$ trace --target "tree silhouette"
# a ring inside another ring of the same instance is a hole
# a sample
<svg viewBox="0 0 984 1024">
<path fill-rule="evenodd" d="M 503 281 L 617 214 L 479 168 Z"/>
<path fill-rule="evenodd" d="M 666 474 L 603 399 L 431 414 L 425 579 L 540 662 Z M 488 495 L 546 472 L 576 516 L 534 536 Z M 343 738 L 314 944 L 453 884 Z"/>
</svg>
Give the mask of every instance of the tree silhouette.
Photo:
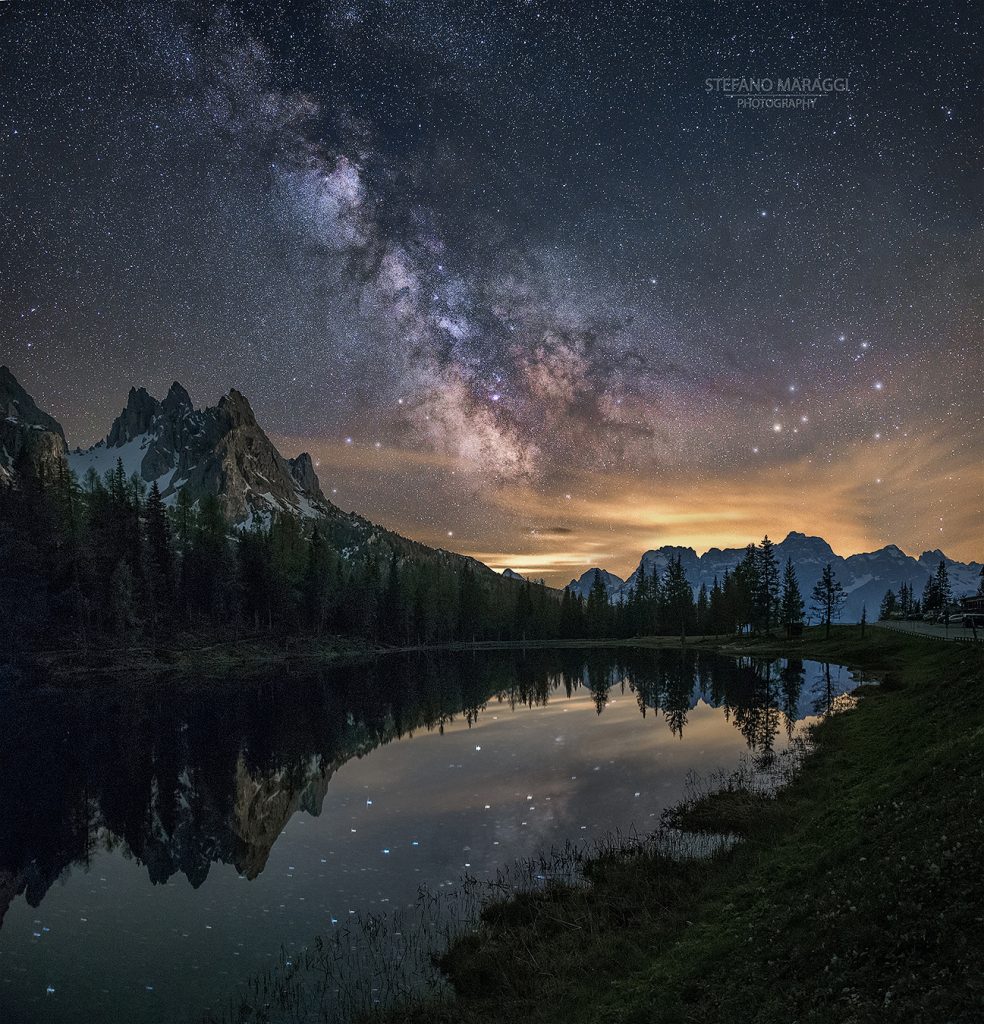
<svg viewBox="0 0 984 1024">
<path fill-rule="evenodd" d="M 780 590 L 780 573 L 778 561 L 775 555 L 773 542 L 765 535 L 756 553 L 757 577 L 754 594 L 754 615 L 756 624 L 760 626 L 766 634 L 770 633 L 779 602 Z"/>
<path fill-rule="evenodd" d="M 804 603 L 799 588 L 797 576 L 791 559 L 787 559 L 783 575 L 782 592 L 780 603 L 780 620 L 786 631 L 788 637 L 791 633 L 794 626 L 799 626 L 803 622 Z"/>
<path fill-rule="evenodd" d="M 846 597 L 843 587 L 834 574 L 831 563 L 827 563 L 811 594 L 813 605 L 813 610 L 819 615 L 821 622 L 826 626 L 825 637 L 829 639 L 832 620 L 839 617 L 840 612 Z"/>
</svg>

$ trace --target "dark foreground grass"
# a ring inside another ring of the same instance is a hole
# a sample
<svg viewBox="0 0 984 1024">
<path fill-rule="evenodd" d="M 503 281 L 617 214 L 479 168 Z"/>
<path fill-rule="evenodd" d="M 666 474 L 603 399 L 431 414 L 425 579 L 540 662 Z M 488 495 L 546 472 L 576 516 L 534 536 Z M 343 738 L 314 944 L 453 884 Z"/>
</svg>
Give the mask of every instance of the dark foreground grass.
<svg viewBox="0 0 984 1024">
<path fill-rule="evenodd" d="M 981 649 L 869 629 L 863 640 L 856 627 L 843 627 L 828 642 L 810 637 L 795 644 L 799 655 L 867 669 L 883 681 L 867 690 L 856 710 L 827 719 L 814 730 L 815 748 L 789 786 L 773 798 L 738 789 L 692 801 L 678 811 L 678 823 L 696 831 L 731 831 L 744 839 L 708 862 L 668 860 L 644 845 L 607 855 L 588 865 L 589 887 L 556 888 L 485 907 L 478 930 L 457 940 L 442 960 L 456 997 L 390 1012 L 390 1022 L 515 1021 L 573 1024 L 832 1022 L 842 1023 L 984 1022 L 984 688 Z M 765 654 L 770 644 L 752 645 Z"/>
</svg>

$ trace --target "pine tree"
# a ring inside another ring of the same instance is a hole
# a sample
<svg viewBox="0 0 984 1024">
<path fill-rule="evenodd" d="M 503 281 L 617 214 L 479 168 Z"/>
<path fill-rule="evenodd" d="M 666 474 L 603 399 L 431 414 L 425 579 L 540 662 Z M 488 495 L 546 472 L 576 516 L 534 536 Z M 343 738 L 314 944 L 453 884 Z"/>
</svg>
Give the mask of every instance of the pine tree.
<svg viewBox="0 0 984 1024">
<path fill-rule="evenodd" d="M 945 561 L 942 557 L 938 564 L 935 575 L 936 589 L 941 610 L 945 613 L 952 599 L 952 590 L 949 578 L 948 570 Z"/>
<path fill-rule="evenodd" d="M 134 621 L 133 612 L 133 578 L 129 567 L 125 560 L 119 559 L 111 576 L 110 585 L 111 613 L 117 638 L 121 648 L 125 648 L 128 628 Z"/>
<path fill-rule="evenodd" d="M 695 612 L 696 624 L 696 629 L 698 634 L 706 634 L 709 614 L 710 599 L 706 583 L 702 582 L 701 583 L 698 593 Z"/>
<path fill-rule="evenodd" d="M 385 585 L 381 596 L 378 627 L 380 637 L 391 642 L 397 642 L 403 638 L 401 621 L 402 617 L 402 600 L 399 569 L 396 552 L 393 551 Z"/>
<path fill-rule="evenodd" d="M 816 611 L 826 628 L 825 636 L 829 639 L 831 622 L 838 617 L 845 598 L 843 586 L 836 578 L 831 563 L 827 563 L 819 579 L 812 592 L 813 610 Z"/>
<path fill-rule="evenodd" d="M 315 632 L 319 636 L 326 631 L 333 609 L 333 596 L 337 585 L 334 554 L 317 523 L 311 537 L 303 586 L 304 597 L 308 619 Z"/>
<path fill-rule="evenodd" d="M 791 635 L 793 627 L 801 625 L 803 621 L 804 604 L 798 584 L 798 581 L 791 558 L 788 558 L 784 569 L 780 607 L 780 621 L 786 630 L 787 636 Z"/>
<path fill-rule="evenodd" d="M 741 632 L 753 626 L 754 616 L 755 595 L 759 591 L 757 550 L 751 543 L 746 549 L 745 556 L 735 568 L 730 577 L 730 592 L 729 597 L 730 611 L 734 621 L 734 628 Z"/>
<path fill-rule="evenodd" d="M 174 565 L 170 523 L 156 480 L 151 487 L 144 510 L 148 592 L 156 615 L 169 606 L 173 598 L 174 580 Z"/>
<path fill-rule="evenodd" d="M 587 600 L 585 613 L 588 633 L 592 638 L 608 637 L 610 630 L 611 611 L 608 594 L 601 572 L 596 571 L 594 577 Z"/>
<path fill-rule="evenodd" d="M 681 639 L 685 640 L 689 624 L 693 621 L 694 611 L 694 602 L 692 589 L 686 577 L 680 556 L 675 559 L 671 558 L 664 576 L 663 590 L 669 624 L 674 627 L 679 627 Z"/>
<path fill-rule="evenodd" d="M 765 535 L 756 553 L 757 578 L 755 582 L 754 599 L 754 617 L 756 624 L 761 626 L 766 634 L 770 633 L 779 602 L 780 590 L 780 573 L 778 561 L 775 555 L 773 542 Z"/>
<path fill-rule="evenodd" d="M 925 612 L 931 612 L 937 610 L 940 606 L 942 602 L 938 579 L 935 573 L 926 580 L 921 600 L 922 610 Z"/>
<path fill-rule="evenodd" d="M 730 632 L 725 620 L 725 610 L 723 604 L 723 591 L 717 576 L 715 574 L 709 596 L 708 613 L 708 621 L 705 631 L 710 634 L 716 634 Z"/>
<path fill-rule="evenodd" d="M 886 592 L 881 602 L 879 610 L 879 619 L 884 621 L 892 618 L 895 614 L 898 603 L 895 593 L 889 588 Z"/>
</svg>

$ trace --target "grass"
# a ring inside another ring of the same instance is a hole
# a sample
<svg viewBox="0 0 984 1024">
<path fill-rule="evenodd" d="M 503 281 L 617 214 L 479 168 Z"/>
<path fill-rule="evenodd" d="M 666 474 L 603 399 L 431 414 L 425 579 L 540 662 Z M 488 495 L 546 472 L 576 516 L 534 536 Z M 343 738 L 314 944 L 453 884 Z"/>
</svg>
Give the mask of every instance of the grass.
<svg viewBox="0 0 984 1024">
<path fill-rule="evenodd" d="M 981 648 L 870 629 L 862 640 L 859 627 L 839 627 L 827 641 L 815 631 L 792 643 L 764 641 L 717 645 L 722 652 L 787 653 L 864 668 L 881 679 L 849 714 L 831 716 L 813 730 L 814 748 L 788 786 L 771 796 L 742 785 L 693 799 L 677 810 L 675 824 L 701 832 L 735 832 L 744 840 L 706 861 L 670 859 L 645 842 L 609 852 L 587 865 L 588 887 L 556 886 L 485 907 L 478 928 L 455 941 L 441 960 L 456 996 L 392 1010 L 387 1019 L 415 1024 L 520 1020 L 534 1024 L 669 1024 L 935 1022 L 967 1024 L 984 1020 L 984 691 Z"/>
</svg>

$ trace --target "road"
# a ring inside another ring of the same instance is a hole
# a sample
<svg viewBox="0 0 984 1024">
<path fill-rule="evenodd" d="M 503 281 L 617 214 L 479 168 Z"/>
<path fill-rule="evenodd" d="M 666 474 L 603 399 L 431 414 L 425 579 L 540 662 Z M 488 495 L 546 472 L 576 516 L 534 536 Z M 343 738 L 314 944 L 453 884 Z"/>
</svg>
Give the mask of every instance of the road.
<svg viewBox="0 0 984 1024">
<path fill-rule="evenodd" d="M 870 624 L 876 627 L 934 637 L 941 639 L 957 639 L 984 642 L 984 628 L 978 627 L 976 631 L 976 637 L 973 629 L 961 626 L 952 625 L 948 626 L 922 621 L 898 621 L 884 622 L 880 621 Z"/>
</svg>

